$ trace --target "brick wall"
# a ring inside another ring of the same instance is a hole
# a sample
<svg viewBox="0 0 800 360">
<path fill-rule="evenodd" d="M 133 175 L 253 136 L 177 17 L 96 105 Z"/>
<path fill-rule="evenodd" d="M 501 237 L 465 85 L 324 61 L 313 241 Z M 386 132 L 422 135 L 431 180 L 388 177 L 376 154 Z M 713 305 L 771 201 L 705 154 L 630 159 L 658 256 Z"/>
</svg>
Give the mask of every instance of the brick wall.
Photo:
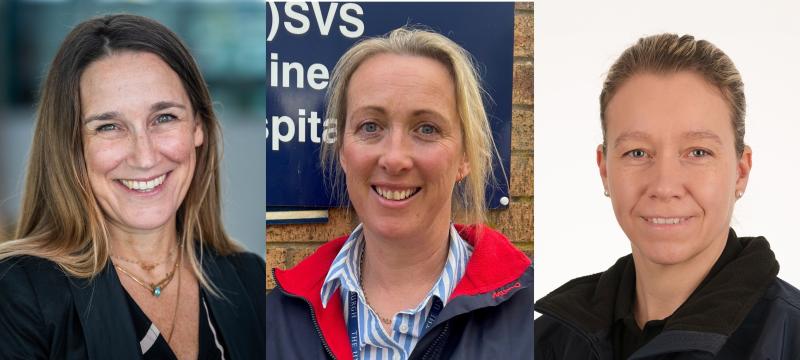
<svg viewBox="0 0 800 360">
<path fill-rule="evenodd" d="M 510 178 L 510 189 L 511 201 L 508 209 L 489 212 L 488 224 L 505 234 L 518 248 L 532 257 L 533 247 L 533 48 L 533 3 L 517 3 L 515 10 L 515 35 L 512 104 L 512 144 Z M 329 222 L 325 224 L 266 226 L 267 264 L 267 289 L 271 289 L 275 286 L 271 274 L 272 267 L 290 268 L 310 254 L 323 243 L 334 238 L 348 233 L 354 226 L 346 211 L 341 209 L 331 209 L 329 213 Z"/>
</svg>

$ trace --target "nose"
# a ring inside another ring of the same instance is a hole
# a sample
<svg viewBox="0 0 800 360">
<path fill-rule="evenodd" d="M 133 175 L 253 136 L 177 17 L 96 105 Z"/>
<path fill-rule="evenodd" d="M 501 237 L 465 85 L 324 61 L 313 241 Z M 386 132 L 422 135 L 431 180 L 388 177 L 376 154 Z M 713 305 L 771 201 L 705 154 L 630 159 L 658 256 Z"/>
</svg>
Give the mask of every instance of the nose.
<svg viewBox="0 0 800 360">
<path fill-rule="evenodd" d="M 389 175 L 401 175 L 413 166 L 413 160 L 411 156 L 410 141 L 405 133 L 399 129 L 394 131 L 390 131 L 389 136 L 383 139 L 382 144 L 382 151 L 377 164 Z"/>
<path fill-rule="evenodd" d="M 158 161 L 158 152 L 152 134 L 145 130 L 133 132 L 131 141 L 130 152 L 128 157 L 128 161 L 130 165 L 137 168 L 146 169 L 154 167 Z"/>
<path fill-rule="evenodd" d="M 650 185 L 648 189 L 650 199 L 661 201 L 669 201 L 675 199 L 679 199 L 683 197 L 686 190 L 685 185 L 686 175 L 679 159 L 670 157 L 662 157 L 653 164 L 650 171 L 652 171 Z"/>
</svg>

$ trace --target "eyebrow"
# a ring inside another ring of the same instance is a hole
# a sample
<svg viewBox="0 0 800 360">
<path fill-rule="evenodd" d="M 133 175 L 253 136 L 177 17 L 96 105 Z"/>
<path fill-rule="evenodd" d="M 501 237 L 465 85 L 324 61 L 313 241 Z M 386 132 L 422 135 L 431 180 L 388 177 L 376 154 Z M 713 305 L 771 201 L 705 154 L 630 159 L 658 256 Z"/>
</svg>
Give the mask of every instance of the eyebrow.
<svg viewBox="0 0 800 360">
<path fill-rule="evenodd" d="M 110 111 L 99 114 L 89 116 L 84 119 L 82 123 L 87 123 L 93 121 L 101 121 L 110 120 L 123 117 L 121 113 L 117 111 Z M 160 101 L 155 103 L 150 106 L 150 112 L 155 112 L 174 107 L 184 109 L 187 107 L 182 104 L 170 101 Z"/>
<path fill-rule="evenodd" d="M 711 140 L 721 145 L 722 145 L 722 141 L 720 137 L 716 134 L 710 131 L 704 130 L 698 131 L 692 131 L 684 133 L 683 137 L 687 139 L 698 139 L 696 140 L 704 139 Z"/>
<path fill-rule="evenodd" d="M 635 140 L 649 140 L 650 136 L 647 133 L 638 131 L 631 131 L 627 132 L 624 132 L 614 140 L 614 148 L 618 147 L 622 143 L 626 141 Z"/>
<path fill-rule="evenodd" d="M 690 139 L 699 140 L 704 139 L 711 140 L 721 145 L 722 141 L 720 137 L 713 132 L 706 130 L 698 130 L 696 131 L 689 131 L 682 134 L 683 139 Z M 644 132 L 636 131 L 632 131 L 623 133 L 615 139 L 614 144 L 615 148 L 625 141 L 634 140 L 640 140 L 645 141 L 651 139 L 650 135 Z"/>
</svg>

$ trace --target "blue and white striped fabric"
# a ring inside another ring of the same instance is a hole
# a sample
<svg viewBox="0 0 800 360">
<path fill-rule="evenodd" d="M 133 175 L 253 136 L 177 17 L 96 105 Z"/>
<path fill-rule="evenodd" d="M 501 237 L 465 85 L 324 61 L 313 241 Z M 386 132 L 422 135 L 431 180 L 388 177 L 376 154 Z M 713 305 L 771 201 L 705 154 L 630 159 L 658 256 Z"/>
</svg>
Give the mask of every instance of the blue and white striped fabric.
<svg viewBox="0 0 800 360">
<path fill-rule="evenodd" d="M 329 300 L 337 288 L 341 287 L 341 294 L 346 324 L 349 301 L 349 291 L 355 291 L 358 296 L 358 321 L 360 352 L 361 358 L 366 360 L 379 359 L 395 360 L 407 359 L 423 334 L 424 323 L 434 302 L 442 302 L 442 306 L 446 305 L 450 295 L 463 275 L 472 252 L 472 247 L 460 237 L 455 228 L 451 225 L 448 256 L 440 277 L 426 296 L 416 308 L 397 313 L 392 319 L 392 334 L 388 334 L 381 325 L 379 318 L 366 303 L 359 281 L 360 266 L 359 262 L 364 239 L 361 224 L 352 233 L 337 255 L 329 270 L 321 290 L 322 307 L 326 307 Z"/>
</svg>

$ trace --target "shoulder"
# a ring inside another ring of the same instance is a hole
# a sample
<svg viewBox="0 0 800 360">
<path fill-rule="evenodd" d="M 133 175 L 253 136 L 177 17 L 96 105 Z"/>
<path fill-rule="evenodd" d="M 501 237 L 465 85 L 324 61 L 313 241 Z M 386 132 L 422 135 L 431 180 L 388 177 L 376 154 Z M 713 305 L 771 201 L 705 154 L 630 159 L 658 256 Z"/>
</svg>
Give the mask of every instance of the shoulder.
<svg viewBox="0 0 800 360">
<path fill-rule="evenodd" d="M 780 279 L 776 279 L 770 286 L 759 301 L 752 307 L 746 317 L 729 339 L 726 346 L 738 353 L 748 353 L 754 358 L 795 359 L 800 358 L 800 290 Z"/>
<path fill-rule="evenodd" d="M 0 262 L 0 298 L 2 302 L 0 309 L 0 328 L 3 334 L 0 338 L 0 358 L 41 358 L 48 357 L 45 350 L 51 347 L 51 336 L 75 321 L 68 324 L 63 319 L 73 318 L 73 300 L 69 285 L 70 279 L 54 262 L 36 257 L 24 256 L 6 259 Z"/>
<path fill-rule="evenodd" d="M 258 277 L 265 277 L 266 264 L 263 258 L 251 252 L 239 252 L 223 256 L 219 256 L 217 261 L 224 261 L 230 263 L 240 276 L 249 278 Z"/>
<path fill-rule="evenodd" d="M 5 301 L 9 299 L 16 299 L 29 297 L 34 298 L 38 295 L 45 295 L 65 290 L 68 286 L 69 282 L 69 277 L 59 268 L 57 264 L 49 260 L 31 256 L 21 256 L 10 258 L 0 261 L 0 297 Z"/>
</svg>

